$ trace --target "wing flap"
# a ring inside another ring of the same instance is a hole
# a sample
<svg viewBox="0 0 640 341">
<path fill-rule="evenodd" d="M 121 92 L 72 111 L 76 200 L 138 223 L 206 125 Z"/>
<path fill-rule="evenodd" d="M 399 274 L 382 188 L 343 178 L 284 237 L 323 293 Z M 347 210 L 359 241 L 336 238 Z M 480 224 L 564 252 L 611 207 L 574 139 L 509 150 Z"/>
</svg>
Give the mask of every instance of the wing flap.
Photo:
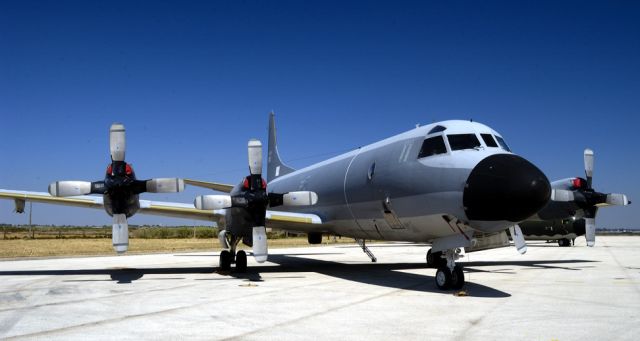
<svg viewBox="0 0 640 341">
<path fill-rule="evenodd" d="M 322 219 L 318 216 L 314 214 L 310 214 L 289 212 L 268 210 L 266 213 L 266 224 L 268 228 L 300 232 L 326 232 L 326 226 L 322 224 Z"/>
</svg>

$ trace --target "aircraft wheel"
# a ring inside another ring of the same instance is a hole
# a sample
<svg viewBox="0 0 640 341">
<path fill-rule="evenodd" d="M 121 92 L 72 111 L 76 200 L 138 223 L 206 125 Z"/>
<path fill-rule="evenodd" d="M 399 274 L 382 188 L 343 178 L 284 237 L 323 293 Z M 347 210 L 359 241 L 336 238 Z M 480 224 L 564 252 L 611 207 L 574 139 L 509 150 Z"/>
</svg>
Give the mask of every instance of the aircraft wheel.
<svg viewBox="0 0 640 341">
<path fill-rule="evenodd" d="M 231 269 L 231 253 L 227 250 L 223 250 L 220 254 L 220 266 L 221 270 L 226 271 L 230 271 Z"/>
<path fill-rule="evenodd" d="M 452 283 L 452 275 L 450 270 L 446 267 L 442 267 L 438 268 L 436 273 L 435 280 L 437 287 L 442 290 L 445 290 L 449 289 Z"/>
<path fill-rule="evenodd" d="M 458 265 L 457 264 L 454 268 L 453 272 L 451 274 L 451 288 L 456 289 L 456 290 L 460 289 L 464 286 L 465 282 L 464 274 L 462 266 Z"/>
<path fill-rule="evenodd" d="M 442 252 L 433 252 L 432 254 L 431 249 L 427 252 L 426 259 L 426 261 L 428 266 L 434 268 L 436 268 L 440 266 L 444 266 L 446 261 L 440 256 L 442 256 Z"/>
<path fill-rule="evenodd" d="M 237 252 L 236 257 L 236 271 L 242 273 L 246 272 L 247 268 L 247 256 L 245 251 L 241 250 Z"/>
</svg>

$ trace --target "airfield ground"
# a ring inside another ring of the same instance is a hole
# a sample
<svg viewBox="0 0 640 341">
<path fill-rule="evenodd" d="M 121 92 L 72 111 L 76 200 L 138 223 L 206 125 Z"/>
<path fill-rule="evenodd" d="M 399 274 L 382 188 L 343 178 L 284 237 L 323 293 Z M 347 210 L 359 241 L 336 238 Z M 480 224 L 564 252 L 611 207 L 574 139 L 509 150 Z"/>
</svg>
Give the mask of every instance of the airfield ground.
<svg viewBox="0 0 640 341">
<path fill-rule="evenodd" d="M 273 249 L 268 263 L 258 265 L 250 259 L 247 274 L 217 274 L 218 256 L 213 252 L 0 261 L 0 339 L 86 340 L 91 339 L 242 339 L 269 340 L 334 339 L 387 340 L 391 339 L 498 340 L 637 340 L 640 336 L 640 237 L 598 236 L 596 248 L 586 248 L 581 237 L 575 247 L 561 248 L 555 244 L 529 243 L 528 253 L 522 257 L 511 247 L 469 254 L 464 260 L 467 281 L 466 296 L 456 296 L 453 291 L 439 291 L 434 284 L 435 269 L 425 268 L 424 257 L 428 247 L 403 244 L 378 244 L 370 246 L 380 262 L 372 264 L 356 245 L 340 245 L 309 248 Z"/>
</svg>

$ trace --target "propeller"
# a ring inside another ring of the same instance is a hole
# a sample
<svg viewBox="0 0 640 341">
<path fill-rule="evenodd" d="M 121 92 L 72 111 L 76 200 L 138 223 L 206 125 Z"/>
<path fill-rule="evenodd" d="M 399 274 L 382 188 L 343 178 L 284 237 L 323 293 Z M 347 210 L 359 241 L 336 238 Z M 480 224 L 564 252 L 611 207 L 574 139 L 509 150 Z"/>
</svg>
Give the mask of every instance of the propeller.
<svg viewBox="0 0 640 341">
<path fill-rule="evenodd" d="M 308 191 L 298 191 L 279 194 L 275 193 L 267 193 L 266 182 L 262 177 L 262 144 L 259 140 L 253 139 L 248 142 L 248 155 L 249 175 L 243 181 L 242 185 L 238 191 L 234 191 L 229 195 L 207 195 L 195 197 L 194 206 L 201 210 L 216 210 L 230 208 L 244 208 L 251 218 L 253 224 L 252 229 L 253 255 L 257 262 L 261 263 L 267 260 L 268 253 L 265 223 L 267 207 L 288 206 L 297 206 L 316 205 L 318 198 L 317 193 Z"/>
<path fill-rule="evenodd" d="M 95 194 L 101 194 L 105 196 L 104 204 L 106 212 L 113 217 L 112 243 L 114 248 L 119 254 L 128 250 L 128 225 L 127 218 L 135 214 L 139 207 L 137 195 L 144 192 L 157 193 L 172 193 L 184 190 L 184 180 L 176 178 L 158 178 L 147 180 L 137 180 L 131 165 L 125 162 L 126 140 L 124 124 L 115 123 L 110 126 L 109 137 L 109 144 L 111 163 L 107 168 L 104 180 L 92 182 L 82 181 L 57 181 L 50 184 L 48 189 L 51 196 L 62 197 Z"/>
<path fill-rule="evenodd" d="M 573 202 L 584 211 L 585 227 L 585 236 L 588 246 L 593 247 L 595 243 L 596 217 L 599 207 L 608 206 L 625 206 L 631 204 L 626 195 L 615 193 L 604 194 L 593 189 L 594 153 L 592 149 L 585 149 L 583 154 L 584 160 L 585 175 L 586 179 L 579 178 L 572 178 L 560 180 L 553 183 L 552 201 L 560 201 Z"/>
<path fill-rule="evenodd" d="M 527 251 L 527 246 L 525 241 L 524 236 L 519 225 L 516 224 L 516 225 L 509 227 L 509 231 L 514 243 L 517 250 L 520 254 L 525 254 Z"/>
</svg>

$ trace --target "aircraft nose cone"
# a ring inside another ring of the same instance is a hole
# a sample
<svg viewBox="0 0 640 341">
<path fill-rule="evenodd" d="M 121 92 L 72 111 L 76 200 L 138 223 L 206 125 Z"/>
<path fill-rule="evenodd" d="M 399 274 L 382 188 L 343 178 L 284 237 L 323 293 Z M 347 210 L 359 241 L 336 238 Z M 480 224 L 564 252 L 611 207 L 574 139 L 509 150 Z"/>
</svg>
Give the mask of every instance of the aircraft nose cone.
<svg viewBox="0 0 640 341">
<path fill-rule="evenodd" d="M 547 204 L 551 193 L 551 186 L 546 176 L 533 164 L 521 157 L 510 154 L 495 154 L 484 159 L 476 165 L 468 177 L 463 196 L 463 202 L 468 220 L 485 221 L 507 221 L 516 222 L 524 220 L 536 213 Z"/>
</svg>

